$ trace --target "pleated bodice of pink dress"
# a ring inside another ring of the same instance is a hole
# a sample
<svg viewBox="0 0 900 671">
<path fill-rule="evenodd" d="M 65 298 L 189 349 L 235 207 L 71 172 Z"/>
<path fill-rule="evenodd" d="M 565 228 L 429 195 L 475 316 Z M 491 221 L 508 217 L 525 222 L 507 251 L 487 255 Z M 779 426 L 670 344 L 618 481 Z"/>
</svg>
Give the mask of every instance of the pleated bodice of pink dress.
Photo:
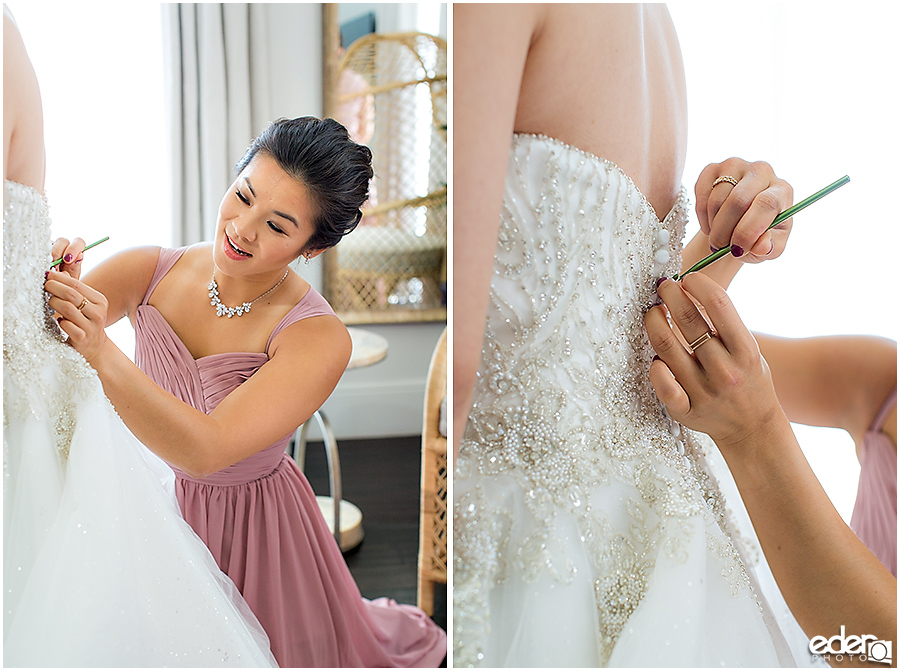
<svg viewBox="0 0 900 671">
<path fill-rule="evenodd" d="M 178 499 L 186 520 L 207 545 L 223 571 L 232 579 L 268 634 L 274 655 L 281 667 L 438 667 L 446 653 L 446 634 L 419 609 L 384 598 L 371 601 L 362 598 L 328 526 L 321 515 L 314 494 L 303 473 L 285 451 L 290 435 L 244 460 L 203 479 L 192 478 L 176 469 Z M 163 388 L 194 407 L 208 413 L 269 359 L 265 353 L 221 353 L 195 360 L 159 311 L 147 302 L 159 282 L 183 254 L 183 249 L 161 250 L 157 269 L 135 318 L 137 365 Z M 334 313 L 322 296 L 312 289 L 283 319 L 270 336 L 267 348 L 278 331 L 303 318 Z"/>
<path fill-rule="evenodd" d="M 897 394 L 896 388 L 887 399 L 872 425 L 865 435 L 859 450 L 860 473 L 857 497 L 851 518 L 851 528 L 881 562 L 896 576 L 897 572 L 897 456 L 896 447 L 882 429 L 886 417 L 896 404 Z"/>
</svg>

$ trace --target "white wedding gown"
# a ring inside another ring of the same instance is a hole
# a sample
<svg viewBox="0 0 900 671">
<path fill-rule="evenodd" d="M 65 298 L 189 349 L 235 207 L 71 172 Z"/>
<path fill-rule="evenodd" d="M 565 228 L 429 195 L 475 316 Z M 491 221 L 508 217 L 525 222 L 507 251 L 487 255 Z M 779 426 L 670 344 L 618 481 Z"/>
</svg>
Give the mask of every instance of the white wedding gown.
<svg viewBox="0 0 900 671">
<path fill-rule="evenodd" d="M 630 179 L 614 164 L 544 136 L 516 135 L 512 143 L 479 376 L 454 478 L 454 665 L 494 667 L 655 666 L 778 666 L 810 663 L 803 636 L 774 586 L 738 496 L 724 498 L 721 488 L 734 486 L 726 469 L 713 474 L 711 460 L 721 459 L 710 441 L 668 419 L 650 384 L 648 370 L 653 355 L 642 320 L 655 298 L 655 280 L 679 271 L 688 207 L 685 191 L 662 222 Z"/>
<path fill-rule="evenodd" d="M 137 441 L 120 420 L 104 394 L 98 377 L 76 351 L 59 340 L 59 330 L 47 314 L 43 282 L 50 263 L 50 220 L 45 199 L 35 189 L 6 180 L 4 196 L 3 256 L 4 562 L 4 666 L 122 667 L 275 666 L 265 633 L 229 579 L 219 571 L 209 551 L 182 518 L 174 494 L 174 473 Z"/>
</svg>

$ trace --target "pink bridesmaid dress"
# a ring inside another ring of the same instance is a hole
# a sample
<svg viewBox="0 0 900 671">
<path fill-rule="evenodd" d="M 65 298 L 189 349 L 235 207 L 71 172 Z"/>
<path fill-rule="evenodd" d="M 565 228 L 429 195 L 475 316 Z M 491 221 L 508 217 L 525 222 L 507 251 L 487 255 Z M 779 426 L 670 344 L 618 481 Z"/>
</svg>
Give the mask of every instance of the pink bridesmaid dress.
<svg viewBox="0 0 900 671">
<path fill-rule="evenodd" d="M 314 494 L 300 468 L 284 453 L 290 435 L 252 456 L 201 480 L 176 470 L 178 499 L 185 518 L 209 548 L 221 569 L 233 580 L 269 636 L 273 653 L 281 667 L 438 667 L 446 654 L 446 634 L 419 609 L 383 598 L 370 601 L 362 597 L 334 539 L 317 506 Z M 161 251 L 157 268 L 135 318 L 137 365 L 155 382 L 185 402 L 207 413 L 268 360 L 267 354 L 239 352 L 210 355 L 196 360 L 159 312 L 147 302 L 157 285 L 184 252 L 184 248 Z M 283 319 L 270 336 L 267 348 L 278 331 L 303 318 L 334 313 L 322 296 L 312 289 Z"/>
<path fill-rule="evenodd" d="M 896 577 L 897 573 L 897 454 L 895 445 L 882 429 L 886 417 L 896 404 L 897 394 L 896 388 L 886 401 L 864 438 L 859 453 L 861 468 L 857 496 L 851 519 L 851 528 L 873 553 Z"/>
</svg>

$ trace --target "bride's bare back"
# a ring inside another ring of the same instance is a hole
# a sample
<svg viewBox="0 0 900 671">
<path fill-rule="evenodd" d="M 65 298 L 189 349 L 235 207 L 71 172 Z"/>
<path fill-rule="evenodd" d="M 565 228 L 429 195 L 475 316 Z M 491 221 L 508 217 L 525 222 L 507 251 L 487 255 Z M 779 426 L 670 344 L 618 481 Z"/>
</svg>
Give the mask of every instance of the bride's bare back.
<svg viewBox="0 0 900 671">
<path fill-rule="evenodd" d="M 459 4 L 454 6 L 454 148 L 453 187 L 455 440 L 464 426 L 479 358 L 512 132 L 543 133 L 613 162 L 630 176 L 660 216 L 667 214 L 680 191 L 686 141 L 686 97 L 683 66 L 674 26 L 664 5 L 606 4 Z"/>
<path fill-rule="evenodd" d="M 618 4 L 556 4 L 540 6 L 522 77 L 515 120 L 515 131 L 545 134 L 617 163 L 636 183 L 662 217 L 668 212 L 680 189 L 686 142 L 686 96 L 682 60 L 675 29 L 664 5 Z"/>
</svg>

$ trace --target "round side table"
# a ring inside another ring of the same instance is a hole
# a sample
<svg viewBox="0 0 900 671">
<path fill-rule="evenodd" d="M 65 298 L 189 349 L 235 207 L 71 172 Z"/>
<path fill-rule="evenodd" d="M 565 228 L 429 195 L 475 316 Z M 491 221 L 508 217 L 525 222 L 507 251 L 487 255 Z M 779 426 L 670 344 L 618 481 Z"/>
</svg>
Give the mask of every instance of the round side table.
<svg viewBox="0 0 900 671">
<path fill-rule="evenodd" d="M 325 449 L 329 476 L 329 496 L 316 496 L 319 507 L 341 550 L 345 552 L 358 546 L 363 541 L 362 514 L 358 507 L 342 498 L 342 489 L 340 467 L 337 441 L 330 423 L 322 411 L 318 409 L 310 419 L 316 422 L 322 435 Z M 352 351 L 347 370 L 366 367 L 379 362 L 386 357 L 388 349 L 388 340 L 374 332 L 354 327 L 348 327 L 352 343 Z M 288 448 L 297 464 L 304 470 L 308 427 L 309 420 L 298 428 Z"/>
</svg>

